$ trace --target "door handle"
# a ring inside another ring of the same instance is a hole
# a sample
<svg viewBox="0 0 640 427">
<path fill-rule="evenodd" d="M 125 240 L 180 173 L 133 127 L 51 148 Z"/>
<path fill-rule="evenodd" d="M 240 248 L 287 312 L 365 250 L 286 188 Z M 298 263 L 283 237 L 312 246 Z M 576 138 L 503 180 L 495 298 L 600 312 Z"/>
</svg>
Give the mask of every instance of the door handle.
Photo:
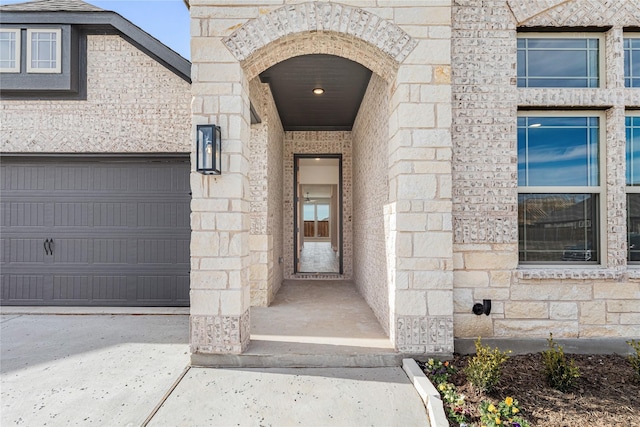
<svg viewBox="0 0 640 427">
<path fill-rule="evenodd" d="M 53 255 L 53 249 L 52 244 L 54 243 L 53 239 L 46 239 L 43 244 L 46 256 L 47 255 Z"/>
</svg>

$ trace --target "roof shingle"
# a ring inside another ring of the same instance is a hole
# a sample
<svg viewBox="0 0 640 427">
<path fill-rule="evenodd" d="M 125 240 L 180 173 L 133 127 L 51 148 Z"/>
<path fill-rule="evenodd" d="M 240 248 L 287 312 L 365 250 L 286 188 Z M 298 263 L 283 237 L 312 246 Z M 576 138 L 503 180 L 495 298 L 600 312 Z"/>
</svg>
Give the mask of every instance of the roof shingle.
<svg viewBox="0 0 640 427">
<path fill-rule="evenodd" d="M 0 11 L 3 12 L 99 12 L 104 10 L 80 0 L 35 0 L 22 3 L 0 6 Z"/>
</svg>

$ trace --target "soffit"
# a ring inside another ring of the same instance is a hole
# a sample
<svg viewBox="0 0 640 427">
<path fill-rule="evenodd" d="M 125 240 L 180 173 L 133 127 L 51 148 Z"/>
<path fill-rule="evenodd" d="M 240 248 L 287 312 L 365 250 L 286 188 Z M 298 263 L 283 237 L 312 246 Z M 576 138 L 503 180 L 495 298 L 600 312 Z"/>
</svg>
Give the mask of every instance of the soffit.
<svg viewBox="0 0 640 427">
<path fill-rule="evenodd" d="M 353 61 L 333 55 L 315 54 L 295 57 L 276 64 L 260 74 L 261 81 L 269 85 L 285 131 L 306 130 L 351 130 L 367 88 L 371 75 L 371 70 Z M 313 88 L 322 87 L 325 92 L 320 96 L 313 93 Z"/>
</svg>

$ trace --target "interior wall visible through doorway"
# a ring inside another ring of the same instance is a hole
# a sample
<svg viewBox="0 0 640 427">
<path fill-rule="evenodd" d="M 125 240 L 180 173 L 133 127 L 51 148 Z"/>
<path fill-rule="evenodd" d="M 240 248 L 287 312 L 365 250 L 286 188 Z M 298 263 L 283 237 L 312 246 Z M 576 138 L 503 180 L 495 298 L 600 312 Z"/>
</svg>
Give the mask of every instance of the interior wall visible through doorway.
<svg viewBox="0 0 640 427">
<path fill-rule="evenodd" d="M 295 254 L 294 229 L 294 154 L 342 154 L 342 194 L 343 200 L 341 213 L 343 220 L 342 224 L 343 274 L 336 277 L 344 279 L 351 279 L 353 270 L 352 263 L 352 220 L 351 216 L 352 206 L 351 179 L 352 169 L 351 146 L 351 132 L 345 131 L 293 131 L 285 132 L 284 155 L 284 183 L 283 187 L 284 205 L 283 217 L 284 217 L 283 247 L 285 269 L 284 274 L 285 278 L 296 278 L 294 271 Z"/>
</svg>

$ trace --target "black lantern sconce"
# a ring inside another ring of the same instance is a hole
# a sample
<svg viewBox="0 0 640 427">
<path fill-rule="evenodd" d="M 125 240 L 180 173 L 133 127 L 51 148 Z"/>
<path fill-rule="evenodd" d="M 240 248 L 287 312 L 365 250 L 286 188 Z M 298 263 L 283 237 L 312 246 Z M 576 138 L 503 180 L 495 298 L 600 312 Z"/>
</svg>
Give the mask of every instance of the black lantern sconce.
<svg viewBox="0 0 640 427">
<path fill-rule="evenodd" d="M 207 175 L 221 175 L 221 127 L 213 124 L 206 125 L 197 125 L 196 170 L 200 173 Z"/>
</svg>

